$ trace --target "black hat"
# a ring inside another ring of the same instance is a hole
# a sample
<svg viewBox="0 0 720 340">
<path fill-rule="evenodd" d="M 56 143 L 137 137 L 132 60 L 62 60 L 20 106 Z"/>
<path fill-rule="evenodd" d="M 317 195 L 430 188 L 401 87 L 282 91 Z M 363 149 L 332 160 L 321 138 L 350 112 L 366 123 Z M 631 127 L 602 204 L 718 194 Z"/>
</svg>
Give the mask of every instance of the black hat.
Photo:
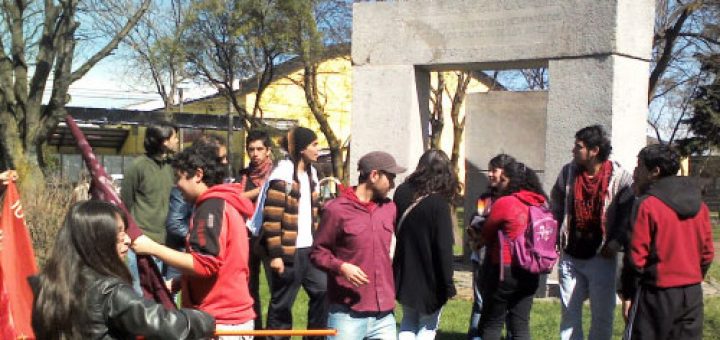
<svg viewBox="0 0 720 340">
<path fill-rule="evenodd" d="M 301 152 L 307 148 L 313 141 L 317 140 L 317 135 L 311 130 L 307 128 L 301 127 L 295 127 L 289 131 L 286 139 L 287 145 L 286 149 L 293 160 L 299 160 Z"/>
</svg>

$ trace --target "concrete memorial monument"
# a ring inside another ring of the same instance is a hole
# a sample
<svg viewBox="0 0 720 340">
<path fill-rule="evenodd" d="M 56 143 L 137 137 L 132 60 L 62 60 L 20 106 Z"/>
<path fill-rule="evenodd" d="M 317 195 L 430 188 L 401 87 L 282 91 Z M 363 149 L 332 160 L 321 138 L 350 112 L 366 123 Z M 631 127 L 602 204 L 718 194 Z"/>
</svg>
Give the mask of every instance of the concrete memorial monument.
<svg viewBox="0 0 720 340">
<path fill-rule="evenodd" d="M 474 155 L 477 145 L 467 148 L 469 168 L 485 169 L 489 155 L 502 151 L 516 155 L 545 173 L 544 180 L 547 190 L 563 164 L 570 160 L 574 133 L 580 128 L 592 124 L 603 124 L 612 133 L 613 157 L 629 168 L 633 168 L 637 151 L 645 144 L 649 64 L 654 22 L 654 0 L 417 0 L 398 2 L 355 3 L 353 10 L 352 56 L 353 64 L 352 148 L 350 164 L 355 164 L 358 157 L 372 150 L 390 150 L 404 166 L 413 167 L 422 153 L 428 125 L 429 72 L 443 70 L 488 70 L 548 67 L 550 91 L 536 103 L 545 106 L 524 116 L 496 110 L 484 111 L 484 105 L 497 106 L 501 98 L 469 99 L 467 135 L 473 135 L 488 126 L 504 147 L 500 149 L 485 149 Z M 532 146 L 543 154 L 528 153 L 520 141 L 527 137 L 540 144 Z M 491 144 L 481 136 L 467 137 L 467 143 Z M 517 131 L 528 130 L 526 136 Z M 503 129 L 514 133 L 503 134 Z"/>
</svg>

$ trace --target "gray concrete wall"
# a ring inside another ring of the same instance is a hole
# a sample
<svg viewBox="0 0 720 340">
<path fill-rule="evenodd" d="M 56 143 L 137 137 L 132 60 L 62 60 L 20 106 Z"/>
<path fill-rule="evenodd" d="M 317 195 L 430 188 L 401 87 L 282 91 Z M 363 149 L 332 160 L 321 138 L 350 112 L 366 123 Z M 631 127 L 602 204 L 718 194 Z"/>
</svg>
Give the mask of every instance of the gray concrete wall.
<svg viewBox="0 0 720 340">
<path fill-rule="evenodd" d="M 425 65 L 480 63 L 546 59 L 604 54 L 618 54 L 649 60 L 654 16 L 654 0 L 463 0 L 418 0 L 414 1 L 371 3 L 354 3 L 352 58 L 355 65 L 389 65 L 402 64 Z"/>
<path fill-rule="evenodd" d="M 394 66 L 366 66 L 353 68 L 353 96 L 351 130 L 352 145 L 350 157 L 350 183 L 357 183 L 357 160 L 368 152 L 379 150 L 388 152 L 394 156 L 400 165 L 408 168 L 408 173 L 397 176 L 396 183 L 402 183 L 403 179 L 416 167 L 418 159 L 423 153 L 428 134 L 429 100 L 430 79 L 428 73 L 406 65 Z"/>
<path fill-rule="evenodd" d="M 631 171 L 635 166 L 637 152 L 646 144 L 646 127 L 649 62 L 621 56 L 612 55 L 603 57 L 572 59 L 551 60 L 549 65 L 550 93 L 548 105 L 545 171 L 546 169 L 545 188 L 549 189 L 562 166 L 570 161 L 575 132 L 581 128 L 593 124 L 601 124 L 610 132 L 613 149 L 611 158 L 620 162 L 622 166 Z"/>
<path fill-rule="evenodd" d="M 466 168 L 465 189 L 466 197 L 465 204 L 466 220 L 474 211 L 475 199 L 487 189 L 487 165 L 490 159 L 500 153 L 510 154 L 537 171 L 542 179 L 545 165 L 545 147 L 548 92 L 489 92 L 483 93 L 469 94 L 466 99 L 466 112 L 467 116 L 465 133 L 466 153 Z"/>
</svg>

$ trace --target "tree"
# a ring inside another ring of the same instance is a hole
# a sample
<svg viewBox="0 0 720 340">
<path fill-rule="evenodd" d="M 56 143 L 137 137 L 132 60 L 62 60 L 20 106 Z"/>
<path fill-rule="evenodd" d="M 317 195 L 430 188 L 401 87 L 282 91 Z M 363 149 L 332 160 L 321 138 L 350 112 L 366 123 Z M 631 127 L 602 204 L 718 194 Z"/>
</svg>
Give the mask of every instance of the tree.
<svg viewBox="0 0 720 340">
<path fill-rule="evenodd" d="M 678 144 L 682 152 L 687 155 L 700 153 L 720 147 L 720 53 L 707 56 L 700 56 L 699 59 L 701 63 L 702 78 L 706 83 L 698 87 L 694 97 L 691 102 L 693 115 L 683 123 L 688 124 L 688 128 L 691 135 L 686 138 L 678 140 Z"/>
<path fill-rule="evenodd" d="M 152 85 L 162 100 L 167 112 L 176 102 L 175 96 L 181 83 L 188 79 L 186 49 L 183 43 L 183 37 L 187 28 L 187 20 L 190 9 L 189 0 L 171 0 L 152 3 L 148 10 L 128 36 L 122 43 L 128 47 L 125 52 L 128 63 L 128 69 L 132 71 L 134 78 L 144 80 Z M 105 25 L 100 28 L 110 32 L 117 31 L 122 25 L 121 14 L 127 10 L 122 2 L 106 2 L 104 11 L 98 11 L 102 17 Z"/>
<path fill-rule="evenodd" d="M 660 142 L 671 143 L 677 139 L 682 139 L 687 133 L 684 123 L 691 114 L 690 103 L 701 79 L 701 67 L 695 56 L 699 54 L 706 55 L 720 51 L 720 37 L 717 27 L 720 22 L 720 0 L 696 0 L 690 1 L 668 0 L 657 0 L 655 28 L 651 69 L 649 81 L 648 103 L 651 111 L 648 121 L 651 130 Z"/>
<path fill-rule="evenodd" d="M 331 157 L 333 175 L 338 178 L 347 181 L 342 150 L 342 143 L 335 133 L 328 120 L 328 116 L 325 109 L 326 94 L 319 91 L 318 82 L 318 65 L 327 51 L 326 46 L 330 45 L 336 48 L 348 48 L 341 44 L 349 39 L 350 1 L 294 0 L 282 1 L 281 11 L 284 17 L 288 18 L 291 35 L 290 53 L 297 56 L 303 65 L 303 80 L 297 84 L 303 87 L 307 104 L 327 141 Z"/>
<path fill-rule="evenodd" d="M 277 8 L 283 1 L 241 0 L 214 0 L 208 1 L 194 0 L 187 28 L 184 35 L 184 45 L 187 49 L 186 53 L 190 74 L 199 78 L 216 87 L 219 93 L 225 97 L 239 116 L 246 129 L 262 126 L 267 128 L 262 121 L 261 96 L 273 78 L 275 65 L 287 50 L 288 38 L 288 18 L 279 15 Z M 255 79 L 254 88 L 256 95 L 256 100 L 252 111 L 248 111 L 235 94 L 241 90 L 240 86 L 248 79 Z"/>
<path fill-rule="evenodd" d="M 35 164 L 46 170 L 41 148 L 47 138 L 48 132 L 55 127 L 60 119 L 66 115 L 65 105 L 70 100 L 68 89 L 71 84 L 81 78 L 102 59 L 108 56 L 129 33 L 150 6 L 150 0 L 144 0 L 138 4 L 131 3 L 123 27 L 112 35 L 100 37 L 92 36 L 93 32 L 80 29 L 81 22 L 91 21 L 93 13 L 76 0 L 57 1 L 3 0 L 0 4 L 3 14 L 0 25 L 0 139 L 13 165 L 23 172 L 35 172 L 29 178 L 39 179 L 41 183 L 43 177 Z M 79 43 L 86 43 L 88 50 L 100 40 L 105 42 L 81 64 L 75 58 L 83 55 L 75 49 Z M 43 106 L 44 92 L 49 84 L 51 91 L 47 104 Z"/>
</svg>

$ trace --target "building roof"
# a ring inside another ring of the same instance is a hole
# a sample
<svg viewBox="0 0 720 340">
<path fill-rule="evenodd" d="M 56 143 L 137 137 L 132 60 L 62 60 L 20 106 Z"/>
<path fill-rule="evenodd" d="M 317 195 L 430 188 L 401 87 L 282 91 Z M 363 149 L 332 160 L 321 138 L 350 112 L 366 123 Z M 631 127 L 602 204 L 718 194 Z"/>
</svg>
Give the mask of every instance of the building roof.
<svg viewBox="0 0 720 340">
<path fill-rule="evenodd" d="M 273 80 L 281 79 L 290 75 L 303 69 L 303 64 L 299 57 L 295 57 L 275 66 L 273 76 Z M 504 86 L 488 75 L 481 71 L 473 71 L 469 73 L 476 80 L 484 84 L 490 89 L 498 91 L 503 91 L 507 89 Z M 343 57 L 350 59 L 350 44 L 335 45 L 337 46 L 328 47 L 323 60 L 329 60 Z M 235 96 L 241 96 L 255 92 L 259 74 L 240 82 L 239 89 L 234 92 Z M 222 97 L 224 95 L 218 92 L 206 96 L 184 101 L 184 105 L 188 105 L 193 103 L 200 102 Z"/>
</svg>

